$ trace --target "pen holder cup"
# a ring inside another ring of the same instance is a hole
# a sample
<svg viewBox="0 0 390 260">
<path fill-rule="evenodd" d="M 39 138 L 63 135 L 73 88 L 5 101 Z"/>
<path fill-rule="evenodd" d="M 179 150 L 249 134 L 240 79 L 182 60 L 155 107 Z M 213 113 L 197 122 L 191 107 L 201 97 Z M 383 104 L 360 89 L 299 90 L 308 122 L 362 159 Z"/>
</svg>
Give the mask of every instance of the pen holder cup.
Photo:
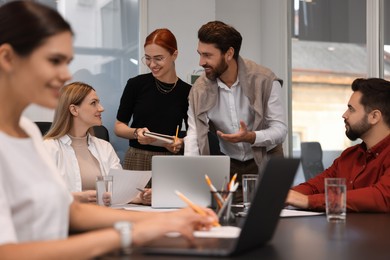
<svg viewBox="0 0 390 260">
<path fill-rule="evenodd" d="M 211 191 L 211 204 L 210 208 L 214 210 L 219 218 L 220 223 L 223 224 L 227 225 L 230 223 L 234 222 L 235 218 L 235 217 L 231 210 L 231 205 L 233 200 L 234 194 L 234 192 L 222 191 L 217 191 L 215 192 Z"/>
<path fill-rule="evenodd" d="M 223 204 L 223 203 L 224 202 L 217 198 L 219 198 L 226 199 L 229 193 L 228 191 L 210 191 L 211 197 L 211 201 L 210 208 L 214 210 L 217 214 L 221 208 Z M 218 192 L 219 196 L 217 194 Z"/>
</svg>

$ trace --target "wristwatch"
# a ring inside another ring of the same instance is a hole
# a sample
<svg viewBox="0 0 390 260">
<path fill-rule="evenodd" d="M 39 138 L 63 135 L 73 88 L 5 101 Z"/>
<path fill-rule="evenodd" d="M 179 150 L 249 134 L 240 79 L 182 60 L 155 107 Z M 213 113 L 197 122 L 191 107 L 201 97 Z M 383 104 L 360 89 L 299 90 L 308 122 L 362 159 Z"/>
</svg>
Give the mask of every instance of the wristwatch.
<svg viewBox="0 0 390 260">
<path fill-rule="evenodd" d="M 132 242 L 132 223 L 125 221 L 119 221 L 114 223 L 114 227 L 118 232 L 120 234 L 121 240 L 121 248 L 124 249 L 128 248 L 131 246 Z"/>
<path fill-rule="evenodd" d="M 135 128 L 135 129 L 133 133 L 134 138 L 137 139 L 138 139 L 138 133 L 137 132 L 139 128 Z"/>
</svg>

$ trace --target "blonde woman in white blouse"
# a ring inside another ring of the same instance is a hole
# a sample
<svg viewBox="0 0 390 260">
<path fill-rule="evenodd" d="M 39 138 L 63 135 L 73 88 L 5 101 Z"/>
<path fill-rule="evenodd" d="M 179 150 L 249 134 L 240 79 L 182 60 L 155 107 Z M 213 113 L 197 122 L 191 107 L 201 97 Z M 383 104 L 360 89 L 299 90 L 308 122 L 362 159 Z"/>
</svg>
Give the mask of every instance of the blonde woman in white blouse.
<svg viewBox="0 0 390 260">
<path fill-rule="evenodd" d="M 62 177 L 66 183 L 69 190 L 78 201 L 83 202 L 96 203 L 96 195 L 95 184 L 96 176 L 103 175 L 108 175 L 110 169 L 122 169 L 120 161 L 114 149 L 110 143 L 94 136 L 93 126 L 103 125 L 101 117 L 104 109 L 94 88 L 86 83 L 80 82 L 73 82 L 63 87 L 60 94 L 59 103 L 56 109 L 54 119 L 51 128 L 44 137 L 44 143 L 53 158 Z M 140 194 L 131 202 L 135 203 L 150 204 L 152 190 L 148 189 Z"/>
</svg>

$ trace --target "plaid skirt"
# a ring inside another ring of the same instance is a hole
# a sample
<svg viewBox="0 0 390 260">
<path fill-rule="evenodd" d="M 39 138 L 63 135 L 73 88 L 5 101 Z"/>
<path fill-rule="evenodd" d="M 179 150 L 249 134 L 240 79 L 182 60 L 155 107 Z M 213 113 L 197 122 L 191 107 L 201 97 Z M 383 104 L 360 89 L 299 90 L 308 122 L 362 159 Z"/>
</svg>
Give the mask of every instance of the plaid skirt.
<svg viewBox="0 0 390 260">
<path fill-rule="evenodd" d="M 139 149 L 131 147 L 130 146 L 125 155 L 125 156 L 123 164 L 123 168 L 128 170 L 149 171 L 151 170 L 151 166 L 152 158 L 155 155 L 173 155 L 170 151 L 164 152 L 158 152 Z"/>
</svg>

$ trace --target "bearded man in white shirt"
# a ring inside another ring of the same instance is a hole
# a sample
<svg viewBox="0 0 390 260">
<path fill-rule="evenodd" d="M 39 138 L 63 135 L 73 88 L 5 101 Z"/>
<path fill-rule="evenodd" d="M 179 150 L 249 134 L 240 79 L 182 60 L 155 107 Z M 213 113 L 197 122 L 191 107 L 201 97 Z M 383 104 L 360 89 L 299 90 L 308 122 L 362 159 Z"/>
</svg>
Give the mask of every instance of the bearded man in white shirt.
<svg viewBox="0 0 390 260">
<path fill-rule="evenodd" d="M 210 155 L 208 135 L 209 131 L 215 132 L 218 137 L 221 152 L 231 158 L 231 175 L 238 173 L 237 180 L 241 182 L 241 174 L 258 174 L 261 167 L 267 156 L 283 156 L 282 144 L 287 134 L 286 116 L 281 96 L 282 81 L 270 70 L 251 61 L 243 58 L 239 55 L 243 36 L 234 28 L 220 21 L 212 21 L 202 26 L 198 32 L 198 52 L 200 56 L 199 65 L 204 68 L 205 73 L 199 77 L 192 87 L 189 96 L 188 122 L 189 126 L 185 140 L 185 155 Z M 241 201 L 241 189 L 235 195 L 235 202 Z"/>
</svg>

